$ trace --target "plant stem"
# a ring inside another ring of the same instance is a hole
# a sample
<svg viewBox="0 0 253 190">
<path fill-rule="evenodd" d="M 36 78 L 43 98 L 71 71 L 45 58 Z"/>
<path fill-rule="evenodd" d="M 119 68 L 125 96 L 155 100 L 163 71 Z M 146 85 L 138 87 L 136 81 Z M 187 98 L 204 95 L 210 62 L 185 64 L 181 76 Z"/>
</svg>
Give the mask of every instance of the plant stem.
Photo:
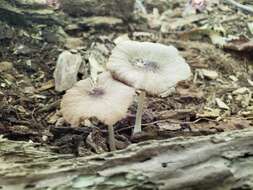
<svg viewBox="0 0 253 190">
<path fill-rule="evenodd" d="M 108 132 L 109 136 L 108 134 L 109 139 L 109 143 L 110 151 L 115 151 L 116 150 L 115 141 L 114 129 L 112 125 L 111 125 L 109 126 L 108 127 Z"/>
<path fill-rule="evenodd" d="M 133 134 L 137 133 L 142 131 L 141 127 L 142 119 L 143 108 L 144 100 L 146 95 L 145 91 L 141 91 L 140 95 L 138 97 L 138 104 L 136 118 L 134 129 Z"/>
</svg>

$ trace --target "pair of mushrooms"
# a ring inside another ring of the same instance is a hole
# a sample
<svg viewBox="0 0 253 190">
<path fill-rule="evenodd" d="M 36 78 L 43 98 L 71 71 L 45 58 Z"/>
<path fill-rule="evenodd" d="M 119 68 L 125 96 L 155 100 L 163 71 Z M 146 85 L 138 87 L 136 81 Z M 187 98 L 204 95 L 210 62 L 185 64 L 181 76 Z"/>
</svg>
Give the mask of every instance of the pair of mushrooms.
<svg viewBox="0 0 253 190">
<path fill-rule="evenodd" d="M 111 72 L 106 72 L 99 75 L 97 83 L 94 85 L 90 79 L 82 80 L 76 83 L 74 87 L 67 91 L 62 100 L 61 107 L 61 111 L 65 120 L 73 126 L 79 126 L 83 120 L 95 117 L 108 126 L 109 140 L 109 145 L 111 150 L 116 150 L 114 136 L 113 125 L 118 121 L 125 117 L 134 97 L 135 89 L 139 90 L 137 114 L 133 133 L 141 132 L 141 123 L 143 107 L 143 104 L 146 94 L 159 95 L 177 84 L 179 81 L 184 80 L 191 76 L 191 71 L 189 65 L 185 62 L 184 58 L 180 56 L 178 50 L 172 46 L 168 46 L 156 43 L 129 41 L 125 41 L 120 43 L 114 48 L 107 64 L 107 69 Z"/>
</svg>

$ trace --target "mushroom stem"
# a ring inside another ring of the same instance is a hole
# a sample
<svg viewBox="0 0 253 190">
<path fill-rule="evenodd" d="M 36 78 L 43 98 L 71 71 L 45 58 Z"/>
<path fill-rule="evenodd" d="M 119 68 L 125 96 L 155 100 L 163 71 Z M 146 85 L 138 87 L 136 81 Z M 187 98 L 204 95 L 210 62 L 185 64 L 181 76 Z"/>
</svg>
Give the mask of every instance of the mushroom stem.
<svg viewBox="0 0 253 190">
<path fill-rule="evenodd" d="M 139 96 L 138 97 L 138 104 L 136 118 L 134 129 L 133 134 L 137 133 L 142 131 L 141 125 L 142 121 L 142 116 L 143 108 L 144 100 L 146 95 L 145 91 L 141 91 Z"/>
<path fill-rule="evenodd" d="M 108 128 L 108 132 L 109 136 L 108 134 L 109 139 L 109 143 L 110 151 L 115 151 L 116 149 L 115 142 L 114 129 L 112 125 L 109 125 Z"/>
</svg>

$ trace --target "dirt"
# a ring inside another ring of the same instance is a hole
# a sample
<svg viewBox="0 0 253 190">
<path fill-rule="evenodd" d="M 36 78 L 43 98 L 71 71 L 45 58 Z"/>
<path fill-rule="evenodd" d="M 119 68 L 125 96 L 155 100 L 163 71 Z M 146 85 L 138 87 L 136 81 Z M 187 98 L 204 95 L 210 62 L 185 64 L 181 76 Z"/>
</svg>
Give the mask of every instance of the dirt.
<svg viewBox="0 0 253 190">
<path fill-rule="evenodd" d="M 149 41 L 175 45 L 191 66 L 194 74 L 190 80 L 179 83 L 174 93 L 166 97 L 148 97 L 145 102 L 145 111 L 143 117 L 143 133 L 133 136 L 131 134 L 135 119 L 136 103 L 130 108 L 127 117 L 115 125 L 115 130 L 118 149 L 123 149 L 132 143 L 140 142 L 151 139 L 163 139 L 181 136 L 190 136 L 207 135 L 232 130 L 238 130 L 252 126 L 253 110 L 252 92 L 253 88 L 249 83 L 253 76 L 252 67 L 253 60 L 249 52 L 228 51 L 214 45 L 204 36 L 197 40 L 185 40 L 180 37 L 183 29 L 166 34 L 160 34 L 157 29 L 149 28 L 145 21 L 140 26 L 133 21 L 118 29 L 89 28 L 84 31 L 77 30 L 68 33 L 73 37 L 82 37 L 84 41 L 83 56 L 87 63 L 86 53 L 98 45 L 105 45 L 109 51 L 114 47 L 113 38 L 128 33 L 131 39 L 145 41 Z M 7 61 L 13 63 L 13 67 L 1 72 L 0 79 L 0 134 L 9 139 L 27 141 L 38 142 L 50 147 L 57 153 L 71 153 L 77 155 L 87 155 L 101 153 L 109 150 L 107 142 L 107 127 L 100 123 L 96 123 L 96 127 L 88 127 L 72 128 L 66 123 L 62 122 L 59 110 L 60 101 L 64 93 L 59 93 L 54 90 L 53 81 L 53 73 L 58 55 L 64 48 L 64 44 L 58 43 L 47 43 L 45 38 L 37 39 L 38 29 L 15 27 L 6 25 L 10 34 L 0 40 L 0 61 Z M 244 19 L 227 21 L 223 26 L 229 34 L 238 35 L 238 28 L 243 27 L 242 34 L 253 37 L 246 28 L 247 18 L 250 22 L 249 14 L 236 12 L 232 7 L 225 14 L 228 18 L 232 13 L 237 16 L 244 15 Z M 199 74 L 201 68 L 218 72 L 218 78 L 211 80 Z M 243 94 L 235 94 L 234 91 L 245 86 L 250 91 Z M 225 109 L 217 105 L 217 98 L 222 100 L 230 109 Z M 216 7 L 210 12 L 215 12 L 219 17 L 224 16 L 224 12 Z M 143 34 L 136 34 L 136 31 L 147 32 L 148 36 Z M 110 53 L 106 53 L 102 55 L 107 59 Z M 182 3 L 178 8 L 183 9 Z M 80 78 L 85 77 L 81 73 Z"/>
</svg>

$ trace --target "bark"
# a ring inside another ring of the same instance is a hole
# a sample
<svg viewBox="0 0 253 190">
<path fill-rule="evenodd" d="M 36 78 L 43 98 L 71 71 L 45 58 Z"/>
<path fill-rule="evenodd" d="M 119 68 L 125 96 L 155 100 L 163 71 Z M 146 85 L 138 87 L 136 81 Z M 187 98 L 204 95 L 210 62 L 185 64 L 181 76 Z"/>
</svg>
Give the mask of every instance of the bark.
<svg viewBox="0 0 253 190">
<path fill-rule="evenodd" d="M 94 16 L 92 15 L 101 16 L 114 16 L 125 20 L 130 19 L 132 15 L 134 10 L 134 4 L 135 0 L 123 0 L 125 1 L 119 0 L 62 0 L 61 2 L 63 11 L 73 16 Z"/>
<path fill-rule="evenodd" d="M 113 16 L 125 20 L 131 19 L 133 13 L 134 7 L 134 0 L 123 0 L 125 1 L 117 0 L 62 0 L 60 1 L 61 5 L 59 10 L 54 10 L 46 5 L 43 1 L 37 0 L 32 0 L 28 1 L 24 0 L 11 0 L 13 1 L 5 0 L 0 0 L 0 20 L 5 21 L 11 24 L 20 25 L 42 24 L 51 25 L 61 25 L 61 26 L 69 24 L 74 20 L 70 18 L 66 15 L 70 15 L 76 17 L 85 16 Z"/>
<path fill-rule="evenodd" d="M 66 18 L 63 14 L 56 12 L 52 9 L 49 8 L 42 4 L 36 3 L 36 1 L 33 3 L 25 3 L 21 0 L 15 0 L 11 1 L 5 0 L 1 0 L 0 3 L 0 20 L 5 21 L 11 24 L 16 25 L 31 25 L 34 23 L 40 24 L 55 25 L 64 25 L 65 23 Z"/>
<path fill-rule="evenodd" d="M 24 188 L 41 189 L 46 187 L 64 190 L 65 189 L 126 189 L 162 189 L 171 190 L 178 189 L 182 190 L 197 189 L 253 189 L 253 129 L 246 130 L 236 131 L 207 136 L 184 138 L 176 138 L 167 140 L 155 141 L 148 141 L 133 145 L 124 150 L 95 156 L 74 158 L 70 155 L 58 155 L 37 144 L 22 142 L 16 142 L 0 139 L 0 184 L 3 189 L 11 188 L 20 189 Z"/>
</svg>

